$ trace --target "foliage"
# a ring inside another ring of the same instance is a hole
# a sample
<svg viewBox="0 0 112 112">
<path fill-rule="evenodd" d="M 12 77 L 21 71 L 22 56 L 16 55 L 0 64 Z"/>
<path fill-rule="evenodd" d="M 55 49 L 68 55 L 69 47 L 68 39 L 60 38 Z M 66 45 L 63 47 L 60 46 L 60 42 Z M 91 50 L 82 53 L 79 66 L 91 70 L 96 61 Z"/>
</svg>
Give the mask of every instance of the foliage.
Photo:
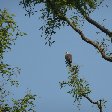
<svg viewBox="0 0 112 112">
<path fill-rule="evenodd" d="M 11 107 L 8 103 L 7 105 L 6 100 L 10 94 L 10 90 L 9 92 L 5 87 L 7 86 L 5 85 L 9 86 L 8 82 L 10 82 L 11 86 L 14 85 L 18 86 L 19 84 L 20 83 L 16 80 L 15 80 L 14 76 L 19 73 L 20 75 L 20 69 L 17 67 L 12 67 L 4 62 L 4 54 L 10 50 L 11 50 L 11 45 L 13 45 L 15 44 L 15 40 L 19 37 L 26 35 L 26 33 L 20 31 L 17 26 L 16 23 L 13 18 L 16 15 L 12 14 L 8 14 L 10 13 L 5 9 L 4 10 L 0 10 L 0 112 L 8 111 L 13 112 L 26 112 L 30 111 L 35 112 L 34 109 L 34 102 L 36 95 L 33 95 L 31 92 L 26 94 L 22 99 L 17 100 L 13 99 L 12 102 L 13 102 L 13 106 Z"/>
<path fill-rule="evenodd" d="M 18 100 L 12 99 L 13 105 L 14 106 L 9 106 L 9 104 L 5 104 L 1 107 L 1 111 L 5 111 L 16 112 L 37 112 L 34 110 L 35 104 L 34 106 L 34 102 L 36 95 L 32 95 L 32 93 L 31 92 L 27 93 L 24 97 L 24 98 Z"/>
<path fill-rule="evenodd" d="M 11 51 L 11 45 L 15 43 L 13 42 L 18 38 L 16 37 L 25 35 L 27 34 L 23 32 L 19 32 L 21 31 L 17 28 L 19 27 L 17 26 L 15 21 L 13 20 L 14 14 L 10 15 L 7 11 L 6 9 L 2 10 L 4 11 L 0 10 L 0 59 L 3 59 L 3 55 L 9 48 Z"/>
<path fill-rule="evenodd" d="M 84 18 L 78 13 L 82 13 L 82 15 L 86 15 L 85 16 L 90 14 L 101 2 L 98 1 L 100 0 L 74 0 L 76 1 L 72 0 L 21 0 L 20 5 L 23 5 L 23 9 L 24 7 L 26 11 L 29 16 L 34 14 L 34 13 L 39 11 L 34 11 L 34 6 L 42 4 L 41 5 L 41 9 L 36 9 L 39 10 L 41 12 L 42 16 L 39 18 L 43 19 L 45 24 L 40 28 L 43 32 L 43 38 L 44 36 L 46 41 L 47 40 L 45 44 L 49 44 L 50 47 L 55 41 L 53 41 L 51 40 L 51 36 L 56 33 L 56 29 L 58 28 L 59 29 L 62 27 L 60 26 L 70 25 L 64 20 L 63 16 L 65 16 L 69 15 L 69 18 L 74 21 L 77 26 L 79 25 L 81 21 L 80 21 L 79 17 Z"/>
<path fill-rule="evenodd" d="M 98 22 L 94 20 L 90 17 L 90 13 L 99 7 L 98 6 L 105 0 L 21 0 L 20 5 L 24 5 L 23 6 L 27 12 L 27 13 L 30 17 L 31 14 L 34 15 L 34 13 L 39 11 L 42 15 L 40 18 L 43 20 L 44 20 L 44 25 L 40 28 L 42 31 L 42 36 L 45 38 L 46 42 L 45 44 L 49 44 L 50 47 L 51 45 L 56 41 L 52 40 L 51 36 L 56 33 L 57 28 L 59 29 L 63 26 L 67 26 L 65 25 L 72 27 L 72 29 L 80 35 L 79 37 L 84 41 L 92 46 L 97 49 L 97 50 L 105 60 L 112 62 L 112 51 L 108 50 L 107 47 L 108 45 L 108 48 L 110 47 L 112 38 L 112 31 L 111 31 Z M 102 32 L 106 34 L 109 41 L 108 40 L 108 44 L 105 38 L 101 39 L 104 41 L 94 41 L 86 36 L 83 32 L 82 27 L 84 24 L 84 22 L 85 20 L 98 29 Z M 35 7 L 36 7 L 36 11 L 35 12 Z M 38 6 L 37 8 L 36 6 L 37 4 Z"/>
<path fill-rule="evenodd" d="M 67 93 L 71 94 L 74 99 L 76 99 L 73 101 L 78 103 L 77 107 L 79 108 L 80 111 L 81 100 L 84 98 L 85 98 L 92 104 L 96 105 L 100 111 L 101 112 L 103 112 L 103 108 L 106 107 L 105 104 L 106 102 L 108 102 L 103 99 L 101 99 L 97 101 L 93 101 L 89 96 L 91 92 L 91 90 L 88 83 L 85 79 L 79 77 L 79 66 L 77 65 L 73 65 L 70 67 L 71 66 L 67 66 L 68 70 L 69 70 L 68 74 L 70 74 L 68 77 L 68 81 L 65 81 L 59 82 L 61 88 L 62 88 L 66 86 L 68 86 L 70 89 Z"/>
<path fill-rule="evenodd" d="M 11 68 L 9 64 L 5 64 L 4 61 L 4 53 L 8 52 L 8 50 L 11 50 L 11 45 L 16 44 L 14 43 L 16 39 L 20 36 L 23 36 L 27 34 L 23 32 L 19 32 L 21 31 L 17 28 L 19 27 L 17 26 L 15 21 L 13 20 L 14 14 L 10 15 L 7 11 L 6 9 L 2 10 L 4 11 L 0 10 L 0 75 L 4 78 L 5 77 L 5 79 L 6 79 L 5 75 L 6 77 L 7 75 L 7 81 L 10 81 L 13 86 L 15 82 L 17 84 L 18 84 L 17 81 L 15 81 L 11 80 L 11 75 L 12 77 L 15 72 L 16 74 L 16 70 L 19 74 L 20 73 L 20 69 L 18 67 L 12 68 Z"/>
<path fill-rule="evenodd" d="M 2 104 L 0 104 L 0 112 L 8 111 L 9 112 L 36 112 L 35 109 L 35 104 L 34 103 L 36 95 L 34 95 L 30 92 L 28 93 L 22 98 L 18 100 L 12 99 L 12 104 L 13 102 L 12 106 L 9 104 L 4 102 L 4 100 L 2 100 Z"/>
<path fill-rule="evenodd" d="M 68 81 L 64 81 L 60 82 L 61 89 L 62 88 L 66 86 L 69 86 L 71 88 L 67 93 L 71 94 L 75 99 L 74 101 L 78 101 L 80 103 L 81 100 L 84 95 L 88 96 L 91 92 L 89 85 L 86 80 L 85 80 L 81 78 L 79 78 L 79 66 L 77 65 L 73 65 L 70 67 L 68 67 L 69 71 L 68 73 L 70 74 L 68 78 Z"/>
</svg>

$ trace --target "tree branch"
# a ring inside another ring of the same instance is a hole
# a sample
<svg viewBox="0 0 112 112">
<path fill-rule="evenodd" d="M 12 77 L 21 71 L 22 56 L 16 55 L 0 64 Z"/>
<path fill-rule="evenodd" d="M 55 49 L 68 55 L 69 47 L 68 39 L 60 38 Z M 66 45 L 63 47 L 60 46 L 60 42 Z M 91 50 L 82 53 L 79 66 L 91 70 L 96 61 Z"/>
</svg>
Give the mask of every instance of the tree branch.
<svg viewBox="0 0 112 112">
<path fill-rule="evenodd" d="M 73 25 L 72 21 L 71 23 L 67 17 L 65 17 L 64 21 L 65 19 L 67 23 L 80 35 L 82 39 L 83 40 L 88 43 L 95 47 L 101 54 L 103 56 L 101 57 L 108 61 L 112 62 L 112 57 L 106 55 L 105 50 L 104 52 L 104 48 L 103 48 L 98 44 L 86 37 L 85 36 L 81 30 L 79 29 L 74 25 Z"/>
<path fill-rule="evenodd" d="M 82 96 L 85 97 L 90 103 L 94 104 L 98 104 L 98 101 L 96 101 L 96 102 L 91 99 L 89 99 L 91 98 L 85 95 Z"/>
<path fill-rule="evenodd" d="M 84 16 L 86 20 L 90 23 L 95 26 L 107 35 L 112 39 L 112 32 L 110 31 L 108 31 L 110 30 L 106 28 L 94 20 L 92 19 L 88 16 Z"/>
<path fill-rule="evenodd" d="M 98 100 L 101 102 L 96 101 L 96 102 L 91 99 L 89 99 L 91 98 L 85 95 L 82 96 L 84 97 L 91 103 L 97 105 L 98 109 L 99 107 L 100 112 L 103 112 L 102 107 L 102 103 L 101 105 L 102 100 Z"/>
<path fill-rule="evenodd" d="M 96 43 L 88 38 L 86 37 L 85 36 L 83 32 L 79 29 L 71 22 L 70 21 L 68 18 L 61 13 L 60 13 L 59 9 L 58 11 L 55 7 L 54 8 L 52 2 L 49 0 L 47 0 L 47 1 L 51 7 L 51 8 L 53 12 L 54 13 L 62 20 L 66 21 L 81 37 L 82 39 L 83 40 L 93 46 L 101 53 L 102 57 L 103 58 L 108 61 L 111 62 L 112 62 L 112 57 L 111 56 L 107 56 L 105 52 L 104 48 L 103 48 L 97 43 Z"/>
</svg>

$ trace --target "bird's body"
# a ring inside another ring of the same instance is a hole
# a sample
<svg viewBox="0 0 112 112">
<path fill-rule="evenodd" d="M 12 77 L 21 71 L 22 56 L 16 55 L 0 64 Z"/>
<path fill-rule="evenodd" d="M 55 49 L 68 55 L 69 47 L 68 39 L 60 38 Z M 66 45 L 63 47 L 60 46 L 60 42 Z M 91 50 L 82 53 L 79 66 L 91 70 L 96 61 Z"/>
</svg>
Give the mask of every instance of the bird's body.
<svg viewBox="0 0 112 112">
<path fill-rule="evenodd" d="M 66 52 L 65 57 L 66 63 L 68 67 L 68 65 L 71 66 L 72 62 L 72 55 L 70 53 Z"/>
</svg>

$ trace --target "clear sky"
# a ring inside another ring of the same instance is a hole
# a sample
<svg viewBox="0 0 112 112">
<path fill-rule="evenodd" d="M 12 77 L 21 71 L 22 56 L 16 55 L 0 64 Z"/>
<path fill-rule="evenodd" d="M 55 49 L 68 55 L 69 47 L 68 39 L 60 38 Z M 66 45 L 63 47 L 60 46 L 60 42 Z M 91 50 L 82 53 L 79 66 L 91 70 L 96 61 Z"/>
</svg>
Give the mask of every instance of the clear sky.
<svg viewBox="0 0 112 112">
<path fill-rule="evenodd" d="M 67 80 L 68 74 L 67 76 L 67 71 L 64 58 L 65 52 L 68 51 L 72 53 L 73 57 L 73 63 L 80 65 L 80 76 L 86 79 L 89 83 L 92 90 L 91 97 L 95 100 L 99 100 L 97 99 L 103 98 L 108 101 L 106 111 L 112 111 L 112 74 L 112 63 L 108 62 L 101 58 L 101 55 L 97 53 L 96 49 L 91 46 L 80 39 L 78 34 L 72 30 L 73 29 L 69 27 L 65 27 L 62 29 L 57 31 L 57 33 L 53 37 L 56 42 L 50 47 L 44 45 L 45 41 L 41 36 L 41 31 L 37 30 L 42 26 L 42 21 L 38 19 L 39 15 L 40 14 L 36 14 L 30 18 L 25 16 L 25 12 L 16 0 L 0 0 L 0 9 L 4 9 L 4 8 L 8 9 L 10 13 L 16 14 L 15 20 L 19 26 L 20 29 L 28 34 L 26 37 L 21 38 L 16 41 L 16 45 L 12 47 L 12 51 L 6 54 L 5 61 L 11 65 L 21 67 L 21 75 L 17 77 L 20 82 L 20 87 L 12 89 L 15 94 L 15 98 L 19 98 L 23 97 L 27 88 L 31 89 L 34 94 L 37 94 L 38 98 L 36 103 L 38 112 L 73 112 L 77 111 L 76 106 L 72 104 L 74 100 L 72 96 L 66 93 L 69 88 L 64 88 L 60 90 L 59 81 Z M 112 30 L 112 11 L 111 13 L 112 5 L 112 0 L 105 0 L 104 5 L 107 4 L 110 6 L 109 8 L 105 7 L 101 7 L 90 16 L 102 24 L 104 18 L 108 20 L 104 22 L 106 26 Z M 89 37 L 92 39 L 104 37 L 106 36 L 101 34 L 97 35 L 95 33 L 96 29 L 91 25 L 85 22 L 85 26 L 83 30 L 87 35 Z M 88 102 L 84 100 L 81 107 L 82 112 L 93 112 L 94 110 Z"/>
</svg>

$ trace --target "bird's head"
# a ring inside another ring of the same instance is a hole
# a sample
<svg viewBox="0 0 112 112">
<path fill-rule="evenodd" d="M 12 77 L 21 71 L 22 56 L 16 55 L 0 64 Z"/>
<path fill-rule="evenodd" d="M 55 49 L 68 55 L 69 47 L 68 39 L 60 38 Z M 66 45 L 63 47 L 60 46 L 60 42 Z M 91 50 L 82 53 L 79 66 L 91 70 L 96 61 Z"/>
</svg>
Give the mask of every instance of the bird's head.
<svg viewBox="0 0 112 112">
<path fill-rule="evenodd" d="M 64 53 L 67 54 L 69 54 L 69 52 Z"/>
</svg>

